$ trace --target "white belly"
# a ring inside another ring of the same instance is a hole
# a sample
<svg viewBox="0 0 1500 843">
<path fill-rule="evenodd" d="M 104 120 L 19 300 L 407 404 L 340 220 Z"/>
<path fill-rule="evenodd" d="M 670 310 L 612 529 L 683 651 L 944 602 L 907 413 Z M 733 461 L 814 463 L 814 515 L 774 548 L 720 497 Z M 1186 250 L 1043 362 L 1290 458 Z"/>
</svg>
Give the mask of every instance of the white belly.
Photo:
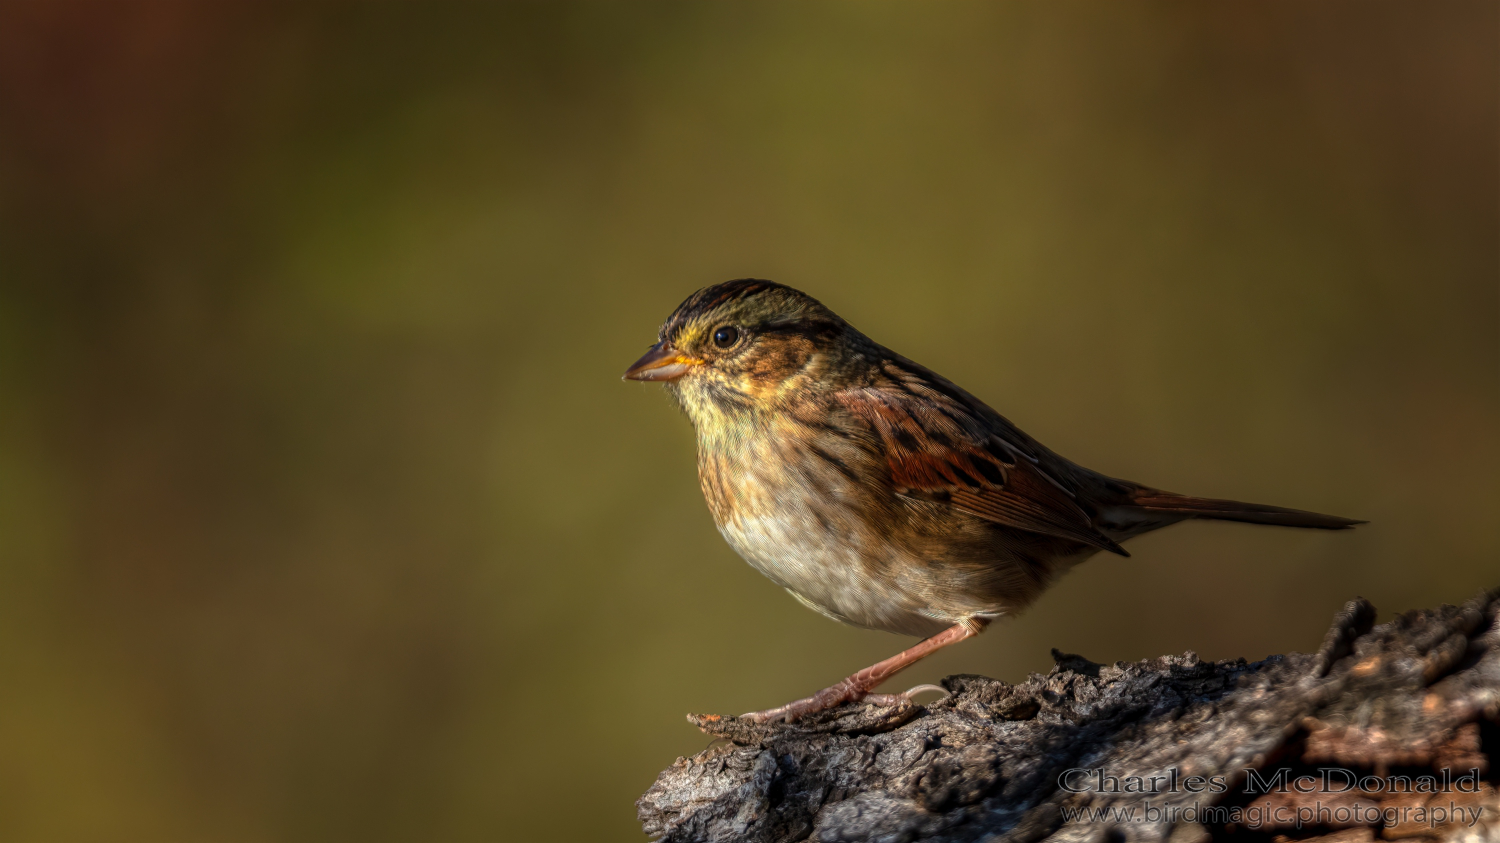
<svg viewBox="0 0 1500 843">
<path fill-rule="evenodd" d="M 921 566 L 920 560 L 901 560 L 899 550 L 862 527 L 855 513 L 847 507 L 852 490 L 835 485 L 816 499 L 799 489 L 770 489 L 761 478 L 748 474 L 735 479 L 736 494 L 744 504 L 718 523 L 721 534 L 741 557 L 804 604 L 835 620 L 862 627 L 926 636 L 949 626 L 957 620 L 922 604 L 894 572 Z"/>
</svg>

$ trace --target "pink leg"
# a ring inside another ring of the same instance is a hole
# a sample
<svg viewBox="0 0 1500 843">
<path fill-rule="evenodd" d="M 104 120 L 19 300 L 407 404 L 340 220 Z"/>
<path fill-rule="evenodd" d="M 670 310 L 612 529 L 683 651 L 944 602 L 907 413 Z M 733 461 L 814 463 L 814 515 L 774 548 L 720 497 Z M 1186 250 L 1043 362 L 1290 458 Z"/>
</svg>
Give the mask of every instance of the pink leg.
<svg viewBox="0 0 1500 843">
<path fill-rule="evenodd" d="M 847 702 L 867 699 L 882 704 L 893 704 L 907 698 L 905 694 L 889 695 L 871 693 L 873 689 L 900 671 L 938 650 L 978 634 L 989 621 L 972 617 L 896 655 L 864 669 L 815 695 L 774 708 L 745 714 L 743 718 L 762 723 L 780 719 L 791 722 L 802 716 L 832 708 Z"/>
</svg>

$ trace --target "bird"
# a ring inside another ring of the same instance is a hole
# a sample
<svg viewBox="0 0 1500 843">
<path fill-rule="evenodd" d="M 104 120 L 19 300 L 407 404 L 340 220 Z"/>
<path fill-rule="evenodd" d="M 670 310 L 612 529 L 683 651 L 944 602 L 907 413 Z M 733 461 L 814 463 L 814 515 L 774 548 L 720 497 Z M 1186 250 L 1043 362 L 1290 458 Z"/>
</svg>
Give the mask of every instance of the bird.
<svg viewBox="0 0 1500 843">
<path fill-rule="evenodd" d="M 927 685 L 899 694 L 876 694 L 877 685 L 929 654 L 979 634 L 993 620 L 1021 612 L 1068 570 L 1100 551 L 1127 557 L 1124 541 L 1182 521 L 1200 519 L 1332 530 L 1348 529 L 1364 521 L 1287 508 L 1177 494 L 1093 471 L 1056 454 L 950 380 L 870 339 L 809 294 L 779 283 L 749 277 L 705 287 L 683 301 L 660 328 L 657 342 L 624 373 L 625 380 L 662 383 L 696 430 L 699 484 L 720 534 L 738 555 L 805 606 L 846 625 L 925 637 L 921 642 L 804 699 L 740 716 L 755 723 L 788 722 L 848 703 L 897 705 Z"/>
</svg>

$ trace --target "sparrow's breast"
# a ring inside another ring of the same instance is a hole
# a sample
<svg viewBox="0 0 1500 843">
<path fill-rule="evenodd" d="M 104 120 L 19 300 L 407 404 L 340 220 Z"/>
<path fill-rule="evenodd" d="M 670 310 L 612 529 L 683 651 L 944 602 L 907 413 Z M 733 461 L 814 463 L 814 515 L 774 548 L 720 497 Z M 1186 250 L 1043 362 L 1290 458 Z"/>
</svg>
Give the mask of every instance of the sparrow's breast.
<svg viewBox="0 0 1500 843">
<path fill-rule="evenodd" d="M 874 481 L 875 467 L 861 461 L 869 458 L 851 443 L 812 440 L 786 430 L 717 441 L 700 441 L 699 462 L 701 487 L 719 530 L 731 547 L 754 567 L 810 607 L 831 618 L 857 626 L 918 635 L 930 635 L 955 622 L 954 613 L 925 599 L 910 574 L 930 567 L 929 560 L 915 559 L 890 532 L 899 525 L 898 503 Z"/>
</svg>

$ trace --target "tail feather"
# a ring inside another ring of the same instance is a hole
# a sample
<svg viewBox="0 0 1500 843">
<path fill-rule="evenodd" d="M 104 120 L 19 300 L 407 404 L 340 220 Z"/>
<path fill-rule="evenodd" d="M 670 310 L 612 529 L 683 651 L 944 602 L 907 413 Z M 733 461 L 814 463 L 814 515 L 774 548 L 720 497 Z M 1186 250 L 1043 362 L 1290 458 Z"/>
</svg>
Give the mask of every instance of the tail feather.
<svg viewBox="0 0 1500 843">
<path fill-rule="evenodd" d="M 1130 505 L 1147 513 L 1159 513 L 1199 519 L 1234 521 L 1257 524 L 1334 530 L 1350 528 L 1368 522 L 1359 520 L 1287 508 L 1242 502 L 1181 495 L 1154 489 L 1140 488 L 1130 493 Z"/>
</svg>

